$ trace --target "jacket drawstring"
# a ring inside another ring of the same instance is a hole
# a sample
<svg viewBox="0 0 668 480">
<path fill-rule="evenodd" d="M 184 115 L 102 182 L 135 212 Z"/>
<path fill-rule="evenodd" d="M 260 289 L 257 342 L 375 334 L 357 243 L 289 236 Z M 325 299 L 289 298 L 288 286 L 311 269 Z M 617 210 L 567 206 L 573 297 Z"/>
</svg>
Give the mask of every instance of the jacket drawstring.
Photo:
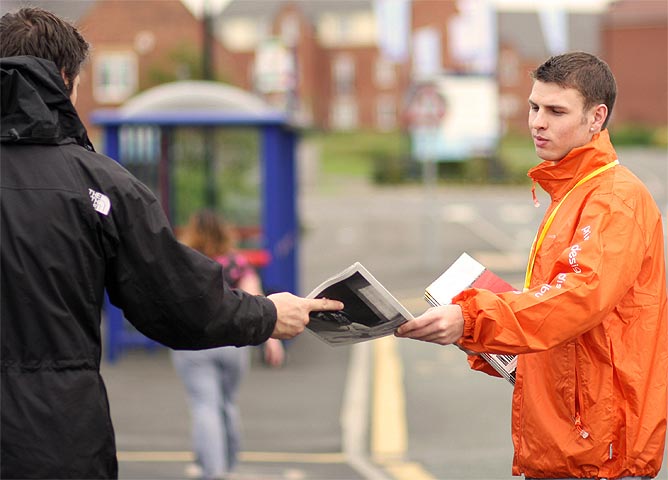
<svg viewBox="0 0 668 480">
<path fill-rule="evenodd" d="M 531 188 L 532 194 L 532 198 L 534 205 L 536 208 L 540 207 L 540 203 L 537 197 L 536 192 L 536 181 L 534 180 L 532 180 L 532 190 Z"/>
</svg>

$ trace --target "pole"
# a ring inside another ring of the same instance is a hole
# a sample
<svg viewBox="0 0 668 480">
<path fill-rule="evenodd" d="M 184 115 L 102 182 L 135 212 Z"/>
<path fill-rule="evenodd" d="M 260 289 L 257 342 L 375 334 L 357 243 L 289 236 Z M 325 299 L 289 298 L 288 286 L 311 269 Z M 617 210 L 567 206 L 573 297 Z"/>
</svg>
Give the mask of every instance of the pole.
<svg viewBox="0 0 668 480">
<path fill-rule="evenodd" d="M 437 164 L 435 158 L 426 158 L 422 160 L 422 173 L 424 197 L 423 218 L 425 223 L 423 231 L 424 239 L 424 246 L 423 257 L 424 265 L 428 267 L 440 262 L 439 249 L 438 245 L 439 239 L 438 213 L 440 210 L 436 200 L 437 172 Z"/>
<path fill-rule="evenodd" d="M 215 159 L 215 132 L 212 126 L 203 127 L 204 159 L 205 178 L 204 193 L 204 202 L 207 207 L 215 210 L 218 206 L 217 190 L 214 165 Z M 202 61 L 202 74 L 204 80 L 214 80 L 213 38 L 213 17 L 208 0 L 204 0 L 203 4 L 202 21 L 203 38 Z"/>
<path fill-rule="evenodd" d="M 203 43 L 202 54 L 202 75 L 204 80 L 214 80 L 214 74 L 213 43 L 213 17 L 207 0 L 204 0 L 202 18 Z"/>
</svg>

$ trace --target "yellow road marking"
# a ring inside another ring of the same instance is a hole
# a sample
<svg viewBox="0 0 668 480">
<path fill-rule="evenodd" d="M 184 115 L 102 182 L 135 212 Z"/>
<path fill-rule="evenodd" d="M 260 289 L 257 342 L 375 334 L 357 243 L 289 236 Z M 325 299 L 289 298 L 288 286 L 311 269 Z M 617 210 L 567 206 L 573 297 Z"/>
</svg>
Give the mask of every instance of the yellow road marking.
<svg viewBox="0 0 668 480">
<path fill-rule="evenodd" d="M 280 452 L 240 452 L 240 460 L 249 462 L 280 463 L 304 463 L 327 464 L 333 464 L 346 463 L 346 457 L 341 453 L 302 453 Z"/>
<path fill-rule="evenodd" d="M 402 366 L 397 352 L 396 337 L 388 336 L 375 341 L 373 406 L 372 421 L 371 450 L 373 459 L 379 461 L 402 458 L 407 448 L 407 436 L 404 393 L 402 383 Z"/>
<path fill-rule="evenodd" d="M 192 452 L 188 451 L 117 451 L 117 457 L 119 462 L 190 462 L 194 461 L 194 456 Z"/>
<path fill-rule="evenodd" d="M 346 463 L 345 456 L 341 453 L 305 453 L 283 452 L 240 452 L 239 457 L 240 461 L 255 463 L 291 463 L 324 464 L 335 464 Z M 117 455 L 119 462 L 190 462 L 194 461 L 194 456 L 192 452 L 188 451 L 119 451 Z"/>
<path fill-rule="evenodd" d="M 397 480 L 435 480 L 435 478 L 418 463 L 412 462 L 398 462 L 396 463 L 390 463 L 385 465 L 385 469 Z"/>
<path fill-rule="evenodd" d="M 377 462 L 396 480 L 435 480 L 435 478 L 418 463 L 402 461 L 405 457 L 407 448 L 407 429 L 405 396 L 403 382 L 403 368 L 398 352 L 397 339 L 391 335 L 375 341 L 373 407 L 372 420 L 371 451 L 373 460 Z"/>
</svg>

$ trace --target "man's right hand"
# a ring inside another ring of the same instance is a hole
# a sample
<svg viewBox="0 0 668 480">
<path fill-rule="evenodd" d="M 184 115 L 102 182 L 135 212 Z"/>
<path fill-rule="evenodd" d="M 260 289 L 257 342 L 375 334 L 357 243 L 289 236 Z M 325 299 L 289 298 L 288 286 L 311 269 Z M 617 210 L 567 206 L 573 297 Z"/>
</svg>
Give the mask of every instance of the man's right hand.
<svg viewBox="0 0 668 480">
<path fill-rule="evenodd" d="M 430 308 L 421 315 L 403 324 L 396 330 L 395 335 L 399 337 L 408 338 L 444 345 L 455 343 L 462 337 L 464 329 L 464 319 L 461 307 L 456 304 L 449 304 Z"/>
<path fill-rule="evenodd" d="M 275 327 L 271 337 L 279 339 L 289 339 L 294 337 L 301 333 L 309 322 L 309 313 L 312 311 L 334 311 L 343 309 L 343 303 L 335 300 L 321 298 L 319 299 L 307 299 L 285 292 L 269 295 L 267 298 L 273 302 L 277 311 L 277 319 Z"/>
</svg>

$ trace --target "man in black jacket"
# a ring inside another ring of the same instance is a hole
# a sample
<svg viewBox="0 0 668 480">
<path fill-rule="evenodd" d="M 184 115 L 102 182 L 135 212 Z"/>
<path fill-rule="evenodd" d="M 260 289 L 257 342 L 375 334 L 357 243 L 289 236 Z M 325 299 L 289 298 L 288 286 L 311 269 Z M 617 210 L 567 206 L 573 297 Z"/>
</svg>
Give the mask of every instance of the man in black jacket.
<svg viewBox="0 0 668 480">
<path fill-rule="evenodd" d="M 0 478 L 114 478 L 118 476 L 114 435 L 105 387 L 99 372 L 101 353 L 100 315 L 105 288 L 112 303 L 121 308 L 129 321 L 144 334 L 174 349 L 196 349 L 228 345 L 260 344 L 268 338 L 291 338 L 304 330 L 310 310 L 342 309 L 341 302 L 300 298 L 285 292 L 262 298 L 231 289 L 224 283 L 219 264 L 177 242 L 160 206 L 152 192 L 116 162 L 95 152 L 74 107 L 81 65 L 88 57 L 89 45 L 73 26 L 45 10 L 26 8 L 0 18 L 0 41 L 1 121 L 0 126 L 1 238 L 1 437 Z"/>
</svg>

